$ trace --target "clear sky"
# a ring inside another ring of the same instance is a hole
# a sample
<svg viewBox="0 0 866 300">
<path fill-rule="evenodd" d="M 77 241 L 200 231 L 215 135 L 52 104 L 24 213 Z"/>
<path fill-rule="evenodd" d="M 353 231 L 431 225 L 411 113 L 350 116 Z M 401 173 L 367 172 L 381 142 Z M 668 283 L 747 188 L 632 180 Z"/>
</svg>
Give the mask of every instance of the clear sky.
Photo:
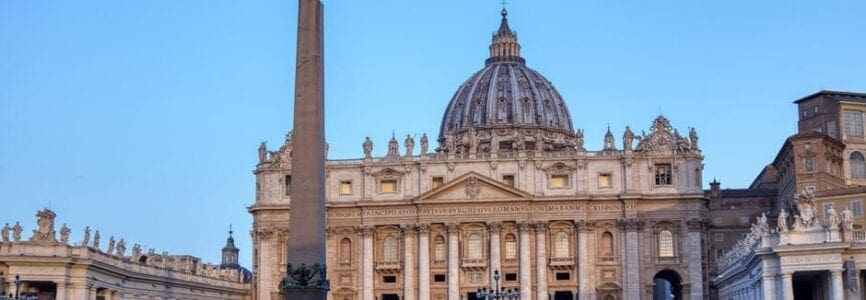
<svg viewBox="0 0 866 300">
<path fill-rule="evenodd" d="M 251 218 L 245 208 L 254 201 L 254 168 L 258 143 L 265 139 L 275 149 L 291 125 L 297 1 L 154 1 L 43 1 L 9 0 L 0 4 L 0 223 L 22 221 L 26 234 L 35 227 L 35 210 L 50 205 L 58 214 L 57 225 L 68 223 L 77 242 L 85 225 L 101 230 L 105 238 L 112 235 L 159 251 L 192 254 L 217 263 L 229 223 L 234 225 L 242 260 L 249 267 Z M 696 126 L 705 157 L 704 183 L 718 177 L 724 187 L 746 187 L 763 166 L 771 162 L 785 138 L 795 131 L 796 109 L 790 101 L 822 89 L 866 92 L 866 1 L 538 1 L 510 0 L 510 26 L 518 33 L 528 65 L 551 79 L 568 104 L 575 127 L 585 129 L 588 149 L 599 149 L 608 123 L 618 139 L 627 124 L 640 133 L 661 111 L 682 132 Z M 362 1 L 326 1 L 326 126 L 331 158 L 360 158 L 363 138 L 370 135 L 380 156 L 391 134 L 437 135 L 442 112 L 457 87 L 483 65 L 492 32 L 498 27 L 500 4 L 495 0 L 398 1 L 394 0 Z"/>
</svg>

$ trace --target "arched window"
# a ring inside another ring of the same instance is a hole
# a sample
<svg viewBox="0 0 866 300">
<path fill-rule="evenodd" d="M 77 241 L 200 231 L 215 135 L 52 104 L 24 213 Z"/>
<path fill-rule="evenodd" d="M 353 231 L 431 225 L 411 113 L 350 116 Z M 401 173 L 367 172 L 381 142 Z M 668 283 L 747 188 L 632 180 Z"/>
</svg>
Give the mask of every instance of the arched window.
<svg viewBox="0 0 866 300">
<path fill-rule="evenodd" d="M 393 262 L 398 261 L 398 243 L 397 239 L 393 236 L 389 236 L 384 239 L 383 246 L 383 260 L 387 262 Z"/>
<path fill-rule="evenodd" d="M 505 252 L 504 250 L 505 255 L 505 259 L 516 259 L 517 257 L 517 252 L 516 237 L 512 234 L 507 234 L 505 237 Z"/>
<path fill-rule="evenodd" d="M 351 250 L 352 246 L 351 241 L 349 238 L 343 238 L 340 244 L 339 260 L 343 263 L 351 263 L 352 259 L 352 255 Z"/>
<path fill-rule="evenodd" d="M 674 257 L 673 235 L 671 231 L 665 229 L 660 231 L 658 235 L 658 253 L 659 257 Z"/>
<path fill-rule="evenodd" d="M 467 245 L 467 259 L 481 259 L 483 256 L 483 241 L 481 235 L 477 234 L 472 234 L 468 236 Z"/>
<path fill-rule="evenodd" d="M 608 233 L 607 231 L 602 234 L 601 239 L 601 251 L 600 251 L 602 256 L 607 256 L 609 257 L 614 255 L 613 248 L 614 250 L 613 240 L 613 236 L 609 231 Z"/>
<path fill-rule="evenodd" d="M 443 236 L 439 235 L 438 235 L 434 238 L 433 249 L 433 253 L 434 261 L 444 261 L 445 259 L 445 241 Z"/>
<path fill-rule="evenodd" d="M 560 258 L 569 257 L 569 238 L 567 232 L 561 231 L 556 233 L 555 241 L 554 246 L 555 253 L 554 254 L 555 257 Z"/>
<path fill-rule="evenodd" d="M 851 174 L 851 178 L 862 179 L 866 179 L 866 160 L 863 155 L 859 152 L 852 152 L 850 156 Z"/>
</svg>

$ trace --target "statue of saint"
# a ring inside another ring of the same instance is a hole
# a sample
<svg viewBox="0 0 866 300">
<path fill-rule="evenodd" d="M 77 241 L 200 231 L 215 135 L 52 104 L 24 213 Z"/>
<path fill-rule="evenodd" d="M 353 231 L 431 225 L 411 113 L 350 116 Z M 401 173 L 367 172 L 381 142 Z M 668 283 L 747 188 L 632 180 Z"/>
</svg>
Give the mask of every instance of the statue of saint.
<svg viewBox="0 0 866 300">
<path fill-rule="evenodd" d="M 373 144 L 369 136 L 367 136 L 363 144 L 363 149 L 365 157 L 366 158 L 371 158 L 372 148 L 373 150 Z"/>
<path fill-rule="evenodd" d="M 141 255 L 141 248 L 139 244 L 134 244 L 132 250 L 131 257 L 132 261 L 133 259 L 136 263 Z"/>
<path fill-rule="evenodd" d="M 576 147 L 578 151 L 585 151 L 584 144 L 584 136 L 583 131 L 582 129 L 578 129 L 575 134 L 576 142 Z"/>
<path fill-rule="evenodd" d="M 799 214 L 800 221 L 802 222 L 803 227 L 808 228 L 814 226 L 815 210 L 814 204 L 809 193 L 806 193 L 802 195 L 795 195 L 795 200 Z"/>
<path fill-rule="evenodd" d="M 267 159 L 267 148 L 265 140 L 260 143 L 260 147 L 258 149 L 259 163 L 264 163 Z"/>
<path fill-rule="evenodd" d="M 13 241 L 16 242 L 20 242 L 21 238 L 21 233 L 23 230 L 24 229 L 20 226 L 19 222 L 16 222 L 15 226 L 12 228 L 13 232 Z"/>
<path fill-rule="evenodd" d="M 786 232 L 790 229 L 788 229 L 787 220 L 788 214 L 784 208 L 783 207 L 780 211 L 777 221 L 777 230 L 780 232 Z"/>
<path fill-rule="evenodd" d="M 67 227 L 65 223 L 64 223 L 61 228 L 60 233 L 60 237 L 61 243 L 65 245 L 68 244 L 69 235 L 71 231 L 70 228 Z"/>
<path fill-rule="evenodd" d="M 828 218 L 827 222 L 827 226 L 832 230 L 838 229 L 840 224 L 840 221 L 839 216 L 833 205 L 830 205 L 829 209 L 827 211 Z"/>
<path fill-rule="evenodd" d="M 99 230 L 96 230 L 95 235 L 94 233 L 93 248 L 94 248 L 98 250 L 100 247 L 100 240 L 101 238 Z"/>
<path fill-rule="evenodd" d="M 544 143 L 541 131 L 540 130 L 536 130 L 535 135 L 535 151 L 537 152 L 541 152 L 543 151 Z"/>
<path fill-rule="evenodd" d="M 405 140 L 404 141 L 404 146 L 406 150 L 406 154 L 404 155 L 407 157 L 411 157 L 413 154 L 414 144 L 414 140 L 408 133 L 407 136 Z"/>
<path fill-rule="evenodd" d="M 7 243 L 9 242 L 9 234 L 11 230 L 11 228 L 7 222 L 0 232 L 2 232 L 2 242 Z"/>
<path fill-rule="evenodd" d="M 108 246 L 106 253 L 108 254 L 112 254 L 114 252 L 115 246 L 115 241 L 113 237 L 114 236 L 110 236 Z"/>
<path fill-rule="evenodd" d="M 426 134 L 427 133 L 423 133 L 421 138 L 420 141 L 420 154 L 422 155 L 426 155 L 428 150 L 428 138 Z"/>
<path fill-rule="evenodd" d="M 853 230 L 853 224 L 854 220 L 853 217 L 853 213 L 847 208 L 849 207 L 845 207 L 841 214 L 843 228 L 846 230 Z"/>
<path fill-rule="evenodd" d="M 625 131 L 623 135 L 623 149 L 626 150 L 632 150 L 632 145 L 634 137 L 634 135 L 629 126 L 626 126 Z"/>
<path fill-rule="evenodd" d="M 695 128 L 692 127 L 689 132 L 690 146 L 692 150 L 699 150 L 698 145 L 698 139 L 699 139 L 697 134 Z"/>
<path fill-rule="evenodd" d="M 90 240 L 90 229 L 87 225 L 84 231 L 84 235 L 81 245 L 86 247 L 88 244 Z"/>
<path fill-rule="evenodd" d="M 448 132 L 445 137 L 446 147 L 448 153 L 453 154 L 456 152 L 456 142 L 454 137 L 452 133 Z"/>
<path fill-rule="evenodd" d="M 117 256 L 121 256 L 122 257 L 125 253 L 126 248 L 124 239 L 121 238 L 119 242 L 117 244 Z"/>
</svg>

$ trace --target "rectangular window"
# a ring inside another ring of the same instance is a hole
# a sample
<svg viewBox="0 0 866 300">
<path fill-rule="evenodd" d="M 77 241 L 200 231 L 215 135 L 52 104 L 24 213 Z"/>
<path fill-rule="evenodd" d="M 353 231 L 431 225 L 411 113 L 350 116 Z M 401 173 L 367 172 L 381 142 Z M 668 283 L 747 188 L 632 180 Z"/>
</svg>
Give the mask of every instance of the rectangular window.
<svg viewBox="0 0 866 300">
<path fill-rule="evenodd" d="M 284 182 L 284 191 L 286 196 L 290 196 L 291 194 L 291 175 L 285 175 Z"/>
<path fill-rule="evenodd" d="M 826 123 L 827 128 L 827 132 L 829 136 L 834 138 L 838 138 L 837 133 L 835 121 L 830 121 Z"/>
<path fill-rule="evenodd" d="M 656 164 L 654 169 L 654 173 L 655 185 L 672 185 L 672 175 L 671 164 Z"/>
<path fill-rule="evenodd" d="M 843 115 L 844 119 L 845 134 L 849 136 L 856 137 L 864 137 L 863 127 L 863 123 L 862 112 L 857 110 L 845 110 Z"/>
<path fill-rule="evenodd" d="M 503 175 L 502 178 L 502 183 L 506 185 L 514 187 L 515 183 L 514 175 L 510 175 L 510 174 L 508 175 Z"/>
<path fill-rule="evenodd" d="M 557 272 L 555 276 L 557 281 L 566 281 L 570 280 L 570 273 L 568 272 Z"/>
<path fill-rule="evenodd" d="M 720 242 L 724 241 L 724 235 L 720 233 L 716 233 L 714 236 L 714 238 L 716 242 Z"/>
<path fill-rule="evenodd" d="M 441 283 L 446 281 L 446 276 L 443 274 L 435 274 L 434 277 L 434 282 Z"/>
<path fill-rule="evenodd" d="M 807 186 L 805 189 L 807 193 L 814 194 L 816 190 L 814 186 Z"/>
<path fill-rule="evenodd" d="M 445 244 L 443 243 L 438 243 L 434 244 L 434 260 L 437 261 L 444 261 L 445 259 Z"/>
<path fill-rule="evenodd" d="M 506 273 L 505 276 L 505 281 L 517 281 L 517 274 L 515 273 Z"/>
<path fill-rule="evenodd" d="M 352 193 L 352 182 L 350 181 L 341 181 L 340 184 L 340 189 L 339 191 L 340 195 L 351 195 Z"/>
<path fill-rule="evenodd" d="M 658 241 L 659 257 L 674 257 L 674 252 L 673 235 L 671 231 L 667 230 L 661 230 L 658 235 Z"/>
<path fill-rule="evenodd" d="M 433 178 L 432 176 L 431 189 L 435 189 L 443 185 L 444 183 L 444 178 L 440 176 L 434 176 Z"/>
<path fill-rule="evenodd" d="M 861 200 L 853 200 L 851 204 L 853 217 L 857 217 L 858 218 L 863 217 L 863 201 Z"/>
<path fill-rule="evenodd" d="M 568 175 L 551 175 L 550 178 L 550 188 L 564 188 L 568 187 Z"/>
<path fill-rule="evenodd" d="M 516 242 L 514 241 L 506 241 L 505 244 L 504 254 L 506 259 L 516 259 L 517 252 L 516 249 Z"/>
<path fill-rule="evenodd" d="M 805 170 L 809 172 L 815 171 L 815 166 L 814 159 L 812 158 L 805 158 L 804 161 Z"/>
<path fill-rule="evenodd" d="M 598 176 L 598 188 L 612 188 L 611 175 L 610 173 L 600 173 Z"/>
<path fill-rule="evenodd" d="M 396 276 L 383 276 L 382 279 L 383 283 L 396 283 Z"/>
<path fill-rule="evenodd" d="M 395 180 L 381 180 L 380 183 L 380 193 L 396 193 L 397 189 L 397 181 Z"/>
</svg>

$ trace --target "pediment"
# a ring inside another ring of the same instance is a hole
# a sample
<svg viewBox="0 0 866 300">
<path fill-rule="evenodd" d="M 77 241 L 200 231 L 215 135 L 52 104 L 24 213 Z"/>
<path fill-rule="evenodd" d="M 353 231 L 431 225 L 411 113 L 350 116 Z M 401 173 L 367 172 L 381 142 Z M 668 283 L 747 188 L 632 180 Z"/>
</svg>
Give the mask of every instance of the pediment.
<svg viewBox="0 0 866 300">
<path fill-rule="evenodd" d="M 528 198 L 532 195 L 523 191 L 502 183 L 491 178 L 474 172 L 469 172 L 448 182 L 437 188 L 419 195 L 416 199 L 422 201 L 427 201 L 448 200 L 453 201 L 457 200 L 462 201 L 485 200 L 500 200 L 520 198 Z"/>
</svg>

